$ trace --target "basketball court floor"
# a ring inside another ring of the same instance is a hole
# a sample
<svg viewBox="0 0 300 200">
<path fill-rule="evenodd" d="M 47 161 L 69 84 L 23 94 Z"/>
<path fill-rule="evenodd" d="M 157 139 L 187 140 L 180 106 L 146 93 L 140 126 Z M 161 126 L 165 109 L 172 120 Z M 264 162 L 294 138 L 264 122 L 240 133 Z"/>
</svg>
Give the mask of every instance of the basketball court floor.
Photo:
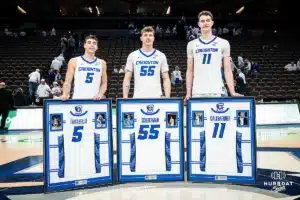
<svg viewBox="0 0 300 200">
<path fill-rule="evenodd" d="M 266 141 L 278 141 L 279 146 L 285 146 L 282 141 L 286 140 L 287 135 L 277 136 L 274 138 L 258 138 L 258 145 L 266 146 L 258 149 L 257 156 L 257 185 L 245 186 L 217 184 L 182 182 L 148 183 L 137 183 L 123 184 L 80 190 L 69 191 L 47 194 L 43 194 L 43 135 L 42 131 L 38 131 L 24 132 L 23 131 L 0 134 L 0 199 L 2 194 L 7 195 L 9 199 L 23 200 L 52 199 L 58 200 L 62 199 L 79 200 L 88 199 L 123 200 L 145 200 L 149 199 L 184 200 L 196 199 L 207 200 L 215 200 L 219 198 L 232 200 L 239 199 L 253 199 L 257 200 L 280 199 L 300 199 L 300 153 L 296 148 L 270 148 L 271 143 L 266 143 Z M 291 143 L 295 141 L 295 135 L 292 135 Z"/>
</svg>

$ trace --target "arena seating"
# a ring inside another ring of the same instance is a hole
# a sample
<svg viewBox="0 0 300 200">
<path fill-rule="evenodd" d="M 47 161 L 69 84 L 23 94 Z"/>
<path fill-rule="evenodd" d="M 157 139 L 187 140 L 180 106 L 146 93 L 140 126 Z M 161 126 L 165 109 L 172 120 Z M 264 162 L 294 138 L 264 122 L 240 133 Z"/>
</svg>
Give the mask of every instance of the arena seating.
<svg viewBox="0 0 300 200">
<path fill-rule="evenodd" d="M 292 61 L 296 62 L 300 57 L 300 52 L 296 45 L 293 41 L 287 42 L 261 40 L 253 38 L 233 37 L 228 38 L 231 44 L 231 50 L 233 59 L 236 64 L 237 56 L 242 52 L 244 58 L 248 58 L 252 61 L 256 61 L 260 66 L 261 73 L 255 77 L 246 76 L 251 95 L 259 99 L 263 98 L 276 99 L 285 99 L 300 98 L 300 76 L 299 72 L 284 72 L 284 66 Z M 59 38 L 40 38 L 26 37 L 26 39 L 16 39 L 5 37 L 0 37 L 0 79 L 4 80 L 10 89 L 14 90 L 15 88 L 20 87 L 27 91 L 28 81 L 28 74 L 38 68 L 42 70 L 42 76 L 46 78 L 52 59 L 59 53 Z M 124 74 L 112 74 L 114 64 L 119 68 L 121 65 L 125 64 L 128 54 L 134 50 L 140 48 L 140 41 L 137 39 L 105 39 L 100 42 L 99 52 L 96 54 L 107 61 L 109 78 L 108 97 L 114 99 L 122 96 L 122 83 Z M 186 43 L 184 40 L 172 39 L 157 39 L 154 46 L 166 54 L 170 68 L 170 73 L 178 65 L 182 72 L 183 77 L 185 80 L 186 60 Z M 180 86 L 172 87 L 172 96 L 184 97 L 185 91 L 185 83 Z M 131 85 L 130 94 L 133 95 L 133 87 Z M 268 45 L 268 48 L 263 49 L 262 45 Z M 64 76 L 65 68 L 61 71 Z M 74 55 L 79 55 L 79 51 Z"/>
</svg>

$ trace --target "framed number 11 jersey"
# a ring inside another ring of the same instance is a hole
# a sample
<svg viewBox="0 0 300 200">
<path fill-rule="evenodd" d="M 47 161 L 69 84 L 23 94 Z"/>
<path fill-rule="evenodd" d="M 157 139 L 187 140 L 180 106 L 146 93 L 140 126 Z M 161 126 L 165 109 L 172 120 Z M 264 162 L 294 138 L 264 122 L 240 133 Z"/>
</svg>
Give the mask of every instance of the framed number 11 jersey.
<svg viewBox="0 0 300 200">
<path fill-rule="evenodd" d="M 188 130 L 188 180 L 194 181 L 198 180 L 203 181 L 242 183 L 250 184 L 255 183 L 256 169 L 255 128 L 255 111 L 253 98 L 206 98 L 202 99 L 191 99 L 188 104 L 187 114 Z"/>
</svg>

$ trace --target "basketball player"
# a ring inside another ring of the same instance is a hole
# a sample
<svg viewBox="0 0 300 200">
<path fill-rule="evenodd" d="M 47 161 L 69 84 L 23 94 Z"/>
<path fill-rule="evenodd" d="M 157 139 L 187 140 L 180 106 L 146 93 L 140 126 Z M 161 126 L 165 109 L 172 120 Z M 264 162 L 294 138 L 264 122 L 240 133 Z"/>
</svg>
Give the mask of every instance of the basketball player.
<svg viewBox="0 0 300 200">
<path fill-rule="evenodd" d="M 175 126 L 175 121 L 173 117 L 171 116 L 170 120 L 169 121 L 169 126 Z"/>
<path fill-rule="evenodd" d="M 163 85 L 164 89 L 165 97 L 169 98 L 171 91 L 171 84 L 168 72 L 169 70 L 165 54 L 153 48 L 154 38 L 154 29 L 151 27 L 144 27 L 141 31 L 141 35 L 140 39 L 142 42 L 142 48 L 135 51 L 129 54 L 126 65 L 125 70 L 125 76 L 123 82 L 123 98 L 128 98 L 129 91 L 132 74 L 134 71 L 134 93 L 133 98 L 158 98 L 162 97 L 161 82 L 161 75 L 162 73 Z"/>
<path fill-rule="evenodd" d="M 62 100 L 67 100 L 70 96 L 71 84 L 74 76 L 74 91 L 72 99 L 92 99 L 97 100 L 105 98 L 104 95 L 107 89 L 107 81 L 106 62 L 103 60 L 95 57 L 95 53 L 98 49 L 98 40 L 96 36 L 90 35 L 85 38 L 84 45 L 85 50 L 84 55 L 70 59 L 63 88 L 63 94 L 61 97 Z"/>
<path fill-rule="evenodd" d="M 230 45 L 228 41 L 219 37 L 212 35 L 212 27 L 214 23 L 213 19 L 213 15 L 208 11 L 201 11 L 198 16 L 199 20 L 198 24 L 201 30 L 201 37 L 193 40 L 188 43 L 187 48 L 187 53 L 186 92 L 186 96 L 185 100 L 187 100 L 191 97 L 219 97 L 223 96 L 224 91 L 223 90 L 224 84 L 223 84 L 221 71 L 222 61 L 223 60 L 225 79 L 229 89 L 231 96 L 243 96 L 235 92 L 233 76 L 231 68 L 230 57 Z"/>
</svg>

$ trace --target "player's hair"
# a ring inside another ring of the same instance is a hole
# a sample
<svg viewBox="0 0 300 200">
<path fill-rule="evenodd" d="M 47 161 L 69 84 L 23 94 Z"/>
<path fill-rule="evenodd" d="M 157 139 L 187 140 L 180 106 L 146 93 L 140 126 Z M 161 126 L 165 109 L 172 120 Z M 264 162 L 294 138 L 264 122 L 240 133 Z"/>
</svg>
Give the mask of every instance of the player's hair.
<svg viewBox="0 0 300 200">
<path fill-rule="evenodd" d="M 213 16 L 211 12 L 209 11 L 202 11 L 198 14 L 198 18 L 199 20 L 201 16 L 210 16 L 213 21 Z"/>
<path fill-rule="evenodd" d="M 98 43 L 99 42 L 98 38 L 94 35 L 87 35 L 89 36 L 85 37 L 84 43 L 86 43 L 88 39 L 92 39 L 96 41 Z"/>
<path fill-rule="evenodd" d="M 148 32 L 152 32 L 154 36 L 155 32 L 156 31 L 152 28 L 154 27 L 148 26 L 147 26 L 145 27 L 141 30 L 141 35 L 143 35 L 143 33 Z"/>
</svg>

